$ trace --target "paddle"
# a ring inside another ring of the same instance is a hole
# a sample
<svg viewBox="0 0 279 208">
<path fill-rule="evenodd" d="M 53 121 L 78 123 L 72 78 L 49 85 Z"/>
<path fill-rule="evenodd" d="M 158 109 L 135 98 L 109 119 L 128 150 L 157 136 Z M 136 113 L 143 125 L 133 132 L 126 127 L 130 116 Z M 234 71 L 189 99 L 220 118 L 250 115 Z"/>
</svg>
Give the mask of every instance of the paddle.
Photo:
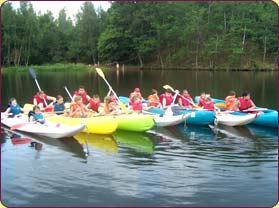
<svg viewBox="0 0 279 208">
<path fill-rule="evenodd" d="M 35 71 L 33 70 L 35 69 L 29 68 L 29 72 L 33 78 L 34 79 L 39 91 L 42 91 L 37 80 Z M 48 106 L 46 101 L 45 98 L 43 98 L 45 105 Z"/>
<path fill-rule="evenodd" d="M 166 110 L 164 115 L 167 115 L 172 116 L 173 114 L 172 110 L 171 109 L 174 104 L 175 101 L 177 96 L 179 93 L 179 92 L 177 89 L 175 92 L 175 95 L 174 95 L 172 103 L 168 106 L 167 110 Z"/>
<path fill-rule="evenodd" d="M 117 95 L 110 85 L 106 79 L 104 74 L 102 70 L 100 68 L 96 68 L 96 72 L 97 72 L 99 76 L 101 76 L 108 86 L 109 88 L 114 94 L 119 103 L 120 106 L 122 110 L 125 110 L 126 108 L 125 104 L 120 101 Z"/>
<path fill-rule="evenodd" d="M 183 96 L 184 95 L 179 94 L 180 96 L 191 104 L 196 108 L 200 108 L 201 107 L 197 105 L 190 100 Z M 169 89 L 174 92 L 176 91 L 169 85 L 164 85 L 163 88 L 165 89 Z"/>
<path fill-rule="evenodd" d="M 267 108 L 253 108 L 255 109 L 250 109 L 242 110 L 242 112 L 255 112 L 267 110 Z"/>
<path fill-rule="evenodd" d="M 67 93 L 73 102 L 73 97 L 72 96 L 68 90 L 66 86 L 64 86 L 64 88 Z"/>
</svg>

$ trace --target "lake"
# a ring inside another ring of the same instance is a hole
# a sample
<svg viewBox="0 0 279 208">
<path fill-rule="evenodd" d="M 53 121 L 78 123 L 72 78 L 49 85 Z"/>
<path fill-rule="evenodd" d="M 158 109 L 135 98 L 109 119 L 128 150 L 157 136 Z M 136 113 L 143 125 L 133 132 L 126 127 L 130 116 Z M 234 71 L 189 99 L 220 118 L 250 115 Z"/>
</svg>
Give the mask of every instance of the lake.
<svg viewBox="0 0 279 208">
<path fill-rule="evenodd" d="M 71 138 L 55 139 L 48 139 L 35 136 L 16 133 L 22 137 L 43 145 L 40 149 L 28 142 L 24 144 L 13 144 L 11 137 L 14 132 L 8 132 L 2 133 L 1 154 L 1 201 L 7 206 L 273 206 L 278 198 L 278 129 L 261 127 L 250 125 L 243 127 L 186 126 L 182 124 L 176 127 L 166 128 L 155 128 L 145 133 L 117 131 L 112 135 L 105 135 L 81 134 Z M 278 72 L 244 72 L 168 71 L 112 70 L 104 73 L 108 81 L 119 95 L 127 96 L 135 87 L 139 87 L 144 97 L 148 96 L 150 90 L 154 88 L 163 93 L 163 85 L 168 84 L 177 89 L 188 89 L 193 97 L 203 91 L 210 93 L 212 97 L 224 98 L 229 90 L 235 90 L 239 96 L 244 90 L 250 91 L 253 100 L 258 106 L 277 109 L 278 79 Z M 108 88 L 103 80 L 93 71 L 84 72 L 41 72 L 37 74 L 38 81 L 41 87 L 47 94 L 55 96 L 59 94 L 70 100 L 62 87 L 66 85 L 72 93 L 81 84 L 85 86 L 90 95 L 97 93 L 102 97 L 107 93 Z M 2 111 L 11 96 L 16 97 L 20 104 L 30 102 L 37 89 L 34 81 L 27 72 L 20 73 L 2 74 Z"/>
</svg>

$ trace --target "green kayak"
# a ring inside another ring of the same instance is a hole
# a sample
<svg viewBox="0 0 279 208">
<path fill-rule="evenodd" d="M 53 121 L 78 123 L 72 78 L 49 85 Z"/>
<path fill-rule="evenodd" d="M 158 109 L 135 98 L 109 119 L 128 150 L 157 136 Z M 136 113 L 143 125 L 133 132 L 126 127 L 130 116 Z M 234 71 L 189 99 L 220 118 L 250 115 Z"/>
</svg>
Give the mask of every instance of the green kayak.
<svg viewBox="0 0 279 208">
<path fill-rule="evenodd" d="M 153 115 L 149 115 L 137 114 L 133 113 L 135 114 L 130 114 L 120 115 L 114 116 L 114 117 L 118 124 L 117 130 L 133 131 L 138 132 L 144 132 L 154 127 L 154 122 Z"/>
<path fill-rule="evenodd" d="M 135 149 L 136 151 L 143 152 L 151 154 L 154 152 L 154 144 L 150 138 L 147 133 L 141 132 L 133 132 L 117 130 L 117 131 L 113 133 L 113 135 L 118 144 L 121 145 Z"/>
</svg>

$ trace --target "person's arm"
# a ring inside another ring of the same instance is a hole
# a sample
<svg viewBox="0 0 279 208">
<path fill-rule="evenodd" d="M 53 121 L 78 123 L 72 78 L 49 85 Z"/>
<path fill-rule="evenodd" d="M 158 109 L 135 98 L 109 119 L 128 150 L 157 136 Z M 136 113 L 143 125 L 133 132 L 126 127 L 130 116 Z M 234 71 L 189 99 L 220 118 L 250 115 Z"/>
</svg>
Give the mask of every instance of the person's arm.
<svg viewBox="0 0 279 208">
<path fill-rule="evenodd" d="M 38 105 L 36 98 L 33 99 L 33 104 L 36 105 Z"/>
<path fill-rule="evenodd" d="M 256 107 L 256 106 L 252 100 L 250 100 L 252 105 L 249 109 L 250 110 L 251 109 L 255 109 Z"/>
<path fill-rule="evenodd" d="M 11 109 L 10 107 L 8 108 L 7 109 L 5 112 L 6 115 L 8 115 Z"/>
<path fill-rule="evenodd" d="M 87 102 L 88 101 L 92 98 L 88 95 L 86 95 Z"/>
<path fill-rule="evenodd" d="M 182 100 L 183 99 L 179 97 L 178 100 L 178 102 L 179 106 L 183 106 Z"/>
<path fill-rule="evenodd" d="M 51 96 L 46 96 L 47 100 L 49 100 L 55 102 L 56 102 L 56 98 Z"/>
</svg>

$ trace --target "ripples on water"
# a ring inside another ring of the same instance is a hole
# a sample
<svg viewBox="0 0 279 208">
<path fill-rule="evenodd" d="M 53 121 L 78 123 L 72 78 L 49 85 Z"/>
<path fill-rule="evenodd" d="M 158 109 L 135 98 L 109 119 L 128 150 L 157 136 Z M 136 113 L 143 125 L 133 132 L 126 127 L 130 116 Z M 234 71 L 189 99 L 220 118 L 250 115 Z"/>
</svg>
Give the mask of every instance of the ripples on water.
<svg viewBox="0 0 279 208">
<path fill-rule="evenodd" d="M 13 145 L 7 134 L 2 135 L 1 155 L 2 163 L 2 200 L 6 206 L 63 206 L 74 205 L 78 206 L 119 205 L 142 206 L 185 206 L 189 205 L 204 206 L 238 206 L 272 206 L 276 202 L 278 189 L 277 185 L 278 171 L 277 159 L 278 141 L 278 135 L 277 130 L 259 128 L 254 126 L 237 128 L 225 127 L 198 127 L 181 125 L 173 128 L 156 128 L 146 133 L 138 133 L 119 131 L 110 136 L 92 135 L 79 135 L 74 138 L 67 138 L 55 140 L 36 137 L 32 139 L 43 144 L 43 148 L 39 151 L 27 144 Z M 85 151 L 89 151 L 89 156 L 85 157 Z"/>
</svg>

